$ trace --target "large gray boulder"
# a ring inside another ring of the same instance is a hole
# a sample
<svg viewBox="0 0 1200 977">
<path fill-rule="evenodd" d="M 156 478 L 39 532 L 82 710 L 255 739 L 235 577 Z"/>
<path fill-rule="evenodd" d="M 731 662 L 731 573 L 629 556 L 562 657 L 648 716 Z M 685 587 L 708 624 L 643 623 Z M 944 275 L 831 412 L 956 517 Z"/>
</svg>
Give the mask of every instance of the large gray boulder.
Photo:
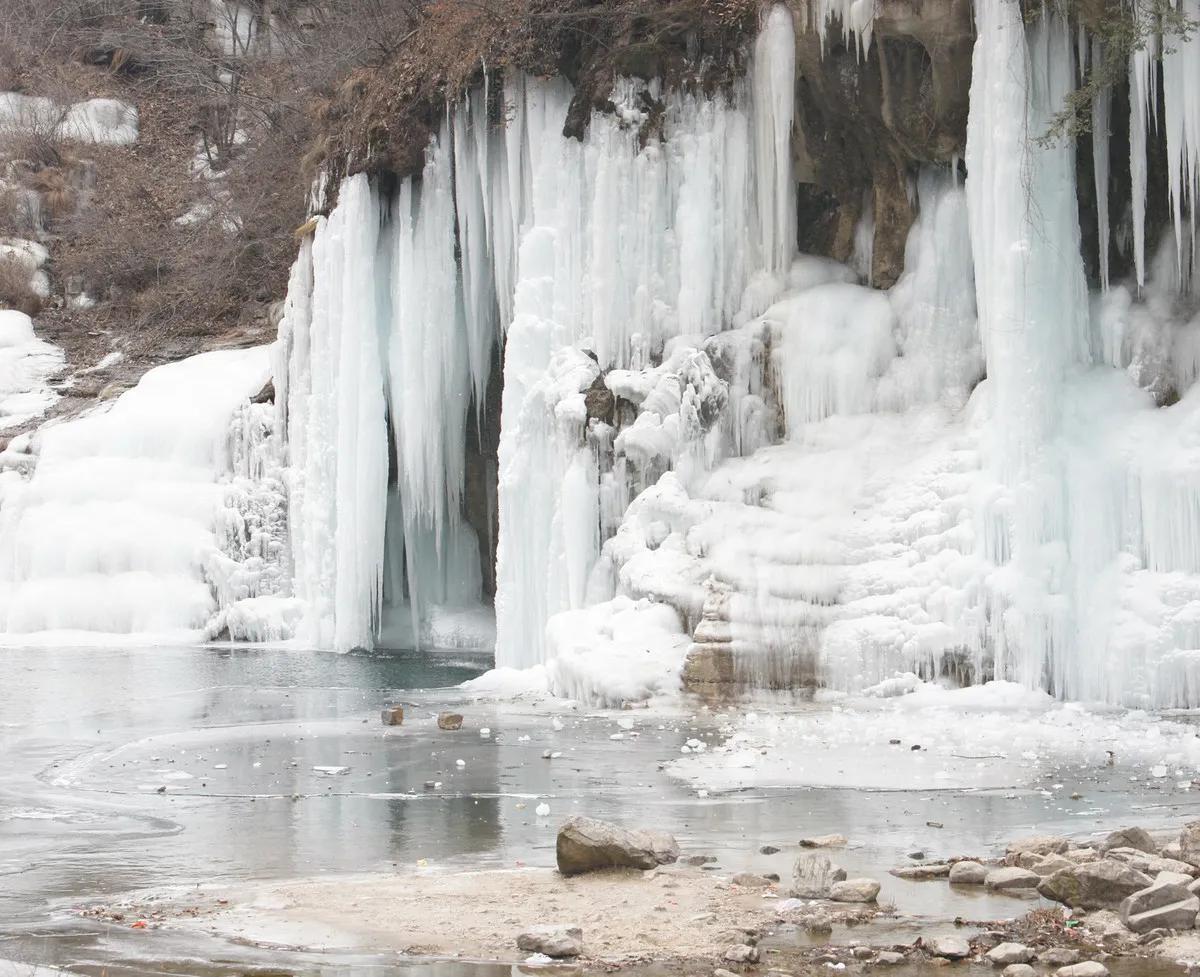
<svg viewBox="0 0 1200 977">
<path fill-rule="evenodd" d="M 1037 887 L 1042 877 L 1033 872 L 1026 869 L 1014 866 L 992 869 L 985 877 L 985 885 L 990 889 L 1001 891 L 1032 889 Z"/>
<path fill-rule="evenodd" d="M 1110 850 L 1107 854 L 1108 858 L 1115 859 L 1130 865 L 1139 871 L 1152 876 L 1163 871 L 1167 871 L 1194 875 L 1196 871 L 1195 867 L 1184 861 L 1149 854 L 1137 849 L 1125 847 Z"/>
<path fill-rule="evenodd" d="M 989 872 L 987 867 L 978 862 L 967 860 L 956 862 L 951 868 L 948 877 L 950 884 L 963 885 L 983 885 Z"/>
<path fill-rule="evenodd" d="M 571 817 L 559 828 L 556 851 L 558 869 L 564 875 L 575 875 L 608 868 L 627 867 L 645 870 L 676 861 L 679 855 L 679 846 L 672 836 L 659 832 L 626 829 L 611 823 L 584 817 Z"/>
<path fill-rule="evenodd" d="M 1062 855 L 1052 854 L 1041 858 L 1034 864 L 1029 867 L 1031 871 L 1040 876 L 1045 877 L 1063 869 L 1072 867 L 1073 863 Z"/>
<path fill-rule="evenodd" d="M 834 902 L 853 903 L 874 903 L 882 887 L 878 881 L 868 878 L 857 878 L 834 882 L 830 888 L 830 897 Z"/>
<path fill-rule="evenodd" d="M 1047 899 L 1065 904 L 1073 908 L 1094 909 L 1115 909 L 1130 895 L 1151 885 L 1152 878 L 1122 862 L 1110 859 L 1101 860 L 1061 870 L 1042 880 L 1038 886 L 1038 892 Z"/>
<path fill-rule="evenodd" d="M 927 943 L 927 947 L 932 956 L 953 960 L 963 959 L 971 955 L 971 947 L 967 940 L 962 937 L 954 935 L 947 935 L 936 937 Z"/>
<path fill-rule="evenodd" d="M 1183 886 L 1170 882 L 1157 882 L 1152 886 L 1129 895 L 1121 904 L 1120 913 L 1122 922 L 1132 931 L 1141 934 L 1157 928 L 1176 929 L 1190 929 L 1194 927 L 1197 915 L 1200 911 L 1200 898 L 1192 894 Z"/>
<path fill-rule="evenodd" d="M 986 953 L 986 959 L 995 966 L 1007 966 L 1013 964 L 1028 964 L 1034 957 L 1034 951 L 1024 944 L 1012 942 L 1005 942 L 997 945 Z"/>
<path fill-rule="evenodd" d="M 583 952 L 581 927 L 573 925 L 545 925 L 532 927 L 519 935 L 517 939 L 517 947 L 525 952 L 538 953 L 557 959 L 570 958 L 580 956 Z"/>
<path fill-rule="evenodd" d="M 1061 836 L 1037 835 L 1014 840 L 1007 846 L 1005 862 L 1009 865 L 1020 865 L 1020 857 L 1024 852 L 1042 856 L 1052 854 L 1064 854 L 1070 847 L 1068 839 Z"/>
<path fill-rule="evenodd" d="M 1099 846 L 1101 851 L 1106 853 L 1113 849 L 1124 848 L 1134 849 L 1152 855 L 1158 855 L 1159 847 L 1145 830 L 1139 827 L 1128 827 L 1111 832 Z"/>
<path fill-rule="evenodd" d="M 796 898 L 825 899 L 830 898 L 832 886 L 835 882 L 845 881 L 847 877 L 845 870 L 835 865 L 827 856 L 818 854 L 802 854 L 797 859 L 794 866 L 791 894 Z"/>
</svg>

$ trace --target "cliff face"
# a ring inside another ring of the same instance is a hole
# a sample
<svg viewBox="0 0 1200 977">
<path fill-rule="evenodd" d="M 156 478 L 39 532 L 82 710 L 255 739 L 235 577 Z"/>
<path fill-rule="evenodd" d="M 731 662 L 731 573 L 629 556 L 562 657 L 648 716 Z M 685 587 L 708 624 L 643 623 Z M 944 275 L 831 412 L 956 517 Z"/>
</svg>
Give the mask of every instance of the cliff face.
<svg viewBox="0 0 1200 977">
<path fill-rule="evenodd" d="M 974 31 L 969 0 L 888 0 L 875 4 L 872 24 L 853 33 L 841 20 L 823 21 L 828 3 L 795 3 L 797 31 L 797 115 L 795 136 L 800 208 L 800 249 L 846 261 L 854 257 L 855 229 L 864 219 L 874 227 L 867 271 L 872 282 L 882 288 L 894 284 L 903 269 L 904 245 L 915 215 L 909 186 L 920 163 L 952 164 L 965 152 Z"/>
</svg>

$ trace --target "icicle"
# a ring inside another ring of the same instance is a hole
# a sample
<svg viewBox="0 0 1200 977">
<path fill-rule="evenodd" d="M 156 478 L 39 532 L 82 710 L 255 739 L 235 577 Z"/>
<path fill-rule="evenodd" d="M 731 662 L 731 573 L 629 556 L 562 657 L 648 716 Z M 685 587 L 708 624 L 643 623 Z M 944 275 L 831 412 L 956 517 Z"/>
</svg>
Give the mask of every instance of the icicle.
<svg viewBox="0 0 1200 977">
<path fill-rule="evenodd" d="M 458 242 L 461 252 L 462 285 L 466 332 L 466 353 L 478 417 L 482 416 L 493 351 L 498 335 L 498 311 L 491 243 L 493 239 L 492 197 L 488 183 L 492 175 L 489 159 L 490 134 L 488 130 L 486 91 L 476 90 L 463 98 L 453 111 L 454 201 L 457 220 Z M 449 135 L 444 130 L 442 140 Z"/>
<path fill-rule="evenodd" d="M 1094 95 L 1091 108 L 1092 123 L 1093 163 L 1097 209 L 1099 269 L 1102 288 L 1107 291 L 1109 287 L 1110 217 L 1109 210 L 1108 190 L 1110 159 L 1109 145 L 1112 92 L 1111 86 L 1106 86 Z M 1099 64 L 1102 58 L 1101 41 L 1094 40 L 1092 46 L 1094 64 Z"/>
<path fill-rule="evenodd" d="M 854 44 L 860 59 L 865 58 L 871 46 L 875 5 L 875 0 L 817 0 L 812 6 L 813 13 L 822 51 L 827 48 L 829 24 L 836 19 L 841 25 L 844 43 L 848 47 Z"/>
<path fill-rule="evenodd" d="M 1139 288 L 1144 287 L 1146 278 L 1145 228 L 1147 182 L 1147 143 L 1149 123 L 1147 108 L 1153 117 L 1157 118 L 1157 83 L 1156 60 L 1157 46 L 1155 38 L 1150 37 L 1145 48 L 1133 52 L 1130 57 L 1129 79 L 1130 97 L 1130 151 L 1131 197 L 1135 270 Z"/>
<path fill-rule="evenodd" d="M 1173 39 L 1165 44 L 1162 58 L 1164 117 L 1167 147 L 1168 189 L 1174 224 L 1179 279 L 1188 288 L 1195 233 L 1197 200 L 1200 196 L 1200 84 L 1200 44 L 1189 38 L 1185 40 Z M 1191 22 L 1200 19 L 1200 0 L 1179 0 L 1179 13 Z"/>
<path fill-rule="evenodd" d="M 756 177 L 758 212 L 763 260 L 767 270 L 778 273 L 786 270 L 796 249 L 795 211 L 792 172 L 791 136 L 794 110 L 795 64 L 795 34 L 791 14 L 783 4 L 775 4 L 768 13 L 756 43 L 753 70 L 755 147 L 758 170 Z"/>
</svg>

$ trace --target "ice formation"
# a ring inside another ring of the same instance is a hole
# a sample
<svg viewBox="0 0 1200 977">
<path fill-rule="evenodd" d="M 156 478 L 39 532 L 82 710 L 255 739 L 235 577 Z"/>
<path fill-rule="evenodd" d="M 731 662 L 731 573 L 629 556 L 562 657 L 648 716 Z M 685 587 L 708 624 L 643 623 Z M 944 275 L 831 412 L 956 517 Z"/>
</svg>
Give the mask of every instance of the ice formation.
<svg viewBox="0 0 1200 977">
<path fill-rule="evenodd" d="M 42 431 L 39 465 L 27 484 L 5 476 L 2 605 L 8 629 L 178 630 L 343 650 L 413 642 L 495 647 L 500 687 L 515 682 L 606 705 L 680 690 L 686 661 L 728 664 L 736 681 L 767 688 L 817 685 L 847 693 L 896 687 L 896 673 L 1140 706 L 1200 706 L 1200 326 L 1191 292 L 1200 155 L 1196 41 L 1145 50 L 1130 59 L 1130 211 L 1109 201 L 1114 93 L 1098 91 L 1092 106 L 1098 290 L 1088 293 L 1073 141 L 1041 139 L 1099 45 L 1050 11 L 1027 25 L 1014 1 L 978 3 L 964 185 L 953 167 L 924 164 L 912 177 L 915 208 L 901 279 L 887 291 L 870 287 L 873 213 L 864 211 L 852 265 L 796 253 L 795 26 L 784 4 L 766 10 L 745 79 L 712 96 L 622 78 L 579 140 L 562 135 L 573 93 L 566 80 L 510 76 L 452 103 L 417 175 L 391 185 L 351 176 L 300 250 L 273 356 L 275 406 L 244 403 L 266 371 L 258 352 L 215 375 L 196 360 L 170 380 L 195 385 L 205 409 L 187 421 L 175 416 L 157 372 L 105 413 Z M 872 48 L 872 4 L 821 0 L 807 10 L 822 38 L 839 26 L 864 54 Z M 1166 150 L 1170 223 L 1163 241 L 1146 241 L 1149 159 L 1158 139 Z M 1128 246 L 1134 271 L 1124 282 L 1108 259 Z"/>
<path fill-rule="evenodd" d="M 64 358 L 61 350 L 49 343 L 36 338 L 31 320 L 21 311 L 0 309 L 0 432 L 21 425 L 40 417 L 60 396 L 50 385 L 50 380 L 61 371 Z"/>
<path fill-rule="evenodd" d="M 47 426 L 4 453 L 5 463 L 19 463 L 19 447 L 33 447 L 28 481 L 12 468 L 3 474 L 0 514 L 0 630 L 6 643 L 89 643 L 106 640 L 198 640 L 224 630 L 218 616 L 232 611 L 238 601 L 271 586 L 269 573 L 262 584 L 248 581 L 279 555 L 255 528 L 252 513 L 270 507 L 260 450 L 254 462 L 254 436 L 230 437 L 230 420 L 270 375 L 267 349 L 209 353 L 150 371 L 135 388 L 81 418 Z"/>
<path fill-rule="evenodd" d="M 505 79 L 506 127 L 488 125 L 484 90 L 453 106 L 420 174 L 383 200 L 362 176 L 349 181 L 297 266 L 283 338 L 295 578 L 311 641 L 341 649 L 380 640 L 399 610 L 416 636 L 436 614 L 477 613 L 480 524 L 467 525 L 464 464 L 504 347 L 495 516 L 497 665 L 538 669 L 538 680 L 557 693 L 608 703 L 678 689 L 686 654 L 730 654 L 740 679 L 762 687 L 814 683 L 853 691 L 908 670 L 978 682 L 994 676 L 1065 697 L 1176 705 L 1200 702 L 1200 631 L 1194 626 L 1200 546 L 1193 547 L 1190 428 L 1200 350 L 1190 318 L 1172 298 L 1189 275 L 1198 125 L 1183 81 L 1195 52 L 1181 44 L 1163 67 L 1165 116 L 1158 120 L 1153 50 L 1131 60 L 1134 289 L 1110 279 L 1109 92 L 1092 104 L 1101 293 L 1087 294 L 1071 141 L 1040 140 L 1096 45 L 1051 13 L 1026 26 L 1015 3 L 979 4 L 964 189 L 948 168 L 923 167 L 914 188 L 919 208 L 900 281 L 884 293 L 840 263 L 796 254 L 791 146 L 795 58 L 792 17 L 782 4 L 766 12 L 746 82 L 711 99 L 618 80 L 611 112 L 595 112 L 581 141 L 560 135 L 572 91 L 562 80 Z M 1145 260 L 1146 140 L 1160 122 L 1168 145 L 1176 235 Z M 870 49 L 868 5 L 826 0 L 809 11 L 822 34 L 835 24 Z M 657 137 L 643 138 L 646 95 L 664 107 Z M 860 227 L 860 272 L 869 268 L 870 215 Z"/>
</svg>

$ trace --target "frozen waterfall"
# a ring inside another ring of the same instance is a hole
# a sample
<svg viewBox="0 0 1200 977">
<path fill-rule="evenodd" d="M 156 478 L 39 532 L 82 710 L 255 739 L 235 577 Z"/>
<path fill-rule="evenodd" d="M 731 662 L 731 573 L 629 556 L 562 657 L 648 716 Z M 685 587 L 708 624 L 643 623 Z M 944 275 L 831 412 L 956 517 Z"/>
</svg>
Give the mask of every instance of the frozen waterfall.
<svg viewBox="0 0 1200 977">
<path fill-rule="evenodd" d="M 249 401 L 270 377 L 267 348 L 209 353 L 149 371 L 135 388 L 78 419 L 46 426 L 34 436 L 18 439 L 1 457 L 8 463 L 0 479 L 0 630 L 5 643 L 89 644 L 106 641 L 189 642 L 230 634 L 245 637 L 247 628 L 258 633 L 264 613 L 276 620 L 284 610 L 267 599 L 241 606 L 244 600 L 285 592 L 290 584 L 283 573 L 282 490 L 265 469 L 271 465 L 270 417 Z M 33 467 L 27 482 L 20 474 L 21 467 Z"/>
<path fill-rule="evenodd" d="M 575 93 L 567 81 L 507 74 L 450 103 L 418 173 L 396 181 L 353 175 L 336 188 L 336 206 L 307 225 L 271 359 L 275 404 L 247 402 L 268 376 L 267 351 L 212 354 L 151 372 L 135 390 L 87 416 L 20 439 L 0 457 L 0 621 L 8 641 L 56 640 L 81 631 L 277 641 L 335 650 L 420 644 L 495 647 L 499 677 L 607 705 L 697 687 L 864 690 L 904 673 L 968 683 L 1004 678 L 1066 698 L 1143 706 L 1200 706 L 1200 322 L 1194 284 L 1200 128 L 1194 91 L 1200 40 L 1138 51 L 1129 63 L 1129 173 L 1110 131 L 1126 110 L 1116 89 L 1095 93 L 1090 157 L 1070 139 L 1042 139 L 1100 43 L 1050 11 L 1027 23 L 1013 0 L 977 4 L 965 167 L 924 163 L 909 172 L 904 272 L 890 289 L 872 288 L 868 260 L 884 208 L 844 227 L 846 263 L 800 253 L 803 167 L 793 141 L 804 114 L 796 30 L 817 29 L 822 51 L 866 60 L 885 26 L 861 0 L 820 0 L 800 25 L 783 3 L 766 10 L 741 80 L 708 94 L 623 77 L 577 139 L 563 134 Z"/>
</svg>

